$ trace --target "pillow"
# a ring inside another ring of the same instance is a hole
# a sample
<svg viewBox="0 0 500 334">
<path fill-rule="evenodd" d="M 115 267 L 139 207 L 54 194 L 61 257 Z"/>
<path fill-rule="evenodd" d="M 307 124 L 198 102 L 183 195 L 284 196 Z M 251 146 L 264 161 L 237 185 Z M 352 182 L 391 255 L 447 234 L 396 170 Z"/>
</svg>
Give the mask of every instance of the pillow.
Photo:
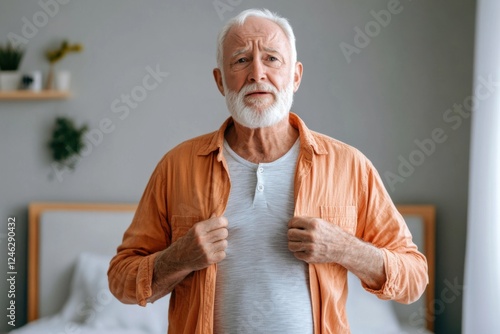
<svg viewBox="0 0 500 334">
<path fill-rule="evenodd" d="M 108 286 L 107 271 L 112 257 L 89 253 L 82 253 L 78 258 L 72 282 L 70 296 L 62 311 L 64 318 L 74 322 L 82 323 L 93 328 L 112 330 L 117 329 L 137 329 L 149 333 L 166 333 L 168 325 L 168 310 L 169 296 L 164 297 L 153 304 L 149 304 L 145 307 L 123 304 L 112 295 Z"/>
<path fill-rule="evenodd" d="M 368 292 L 362 287 L 361 282 L 354 274 L 348 271 L 348 296 L 346 306 L 347 315 L 351 330 L 351 334 L 363 334 L 367 333 L 374 334 L 378 333 L 383 334 L 392 334 L 401 333 L 399 322 L 391 304 L 389 301 L 379 299 L 378 297 Z"/>
<path fill-rule="evenodd" d="M 86 253 L 81 253 L 78 257 L 76 261 L 71 283 L 69 296 L 61 312 L 62 318 L 68 321 L 79 323 L 84 323 L 88 317 L 92 316 L 91 307 L 93 303 L 93 298 L 101 297 L 99 289 L 102 281 L 102 273 L 109 264 L 108 259 L 101 255 Z"/>
</svg>

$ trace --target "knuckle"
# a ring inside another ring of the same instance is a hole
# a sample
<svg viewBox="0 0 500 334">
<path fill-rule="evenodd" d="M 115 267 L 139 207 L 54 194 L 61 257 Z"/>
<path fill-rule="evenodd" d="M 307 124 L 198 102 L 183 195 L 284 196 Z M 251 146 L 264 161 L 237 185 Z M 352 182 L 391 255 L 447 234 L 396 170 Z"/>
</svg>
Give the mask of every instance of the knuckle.
<svg viewBox="0 0 500 334">
<path fill-rule="evenodd" d="M 223 226 L 227 226 L 228 225 L 228 221 L 226 217 L 223 216 L 219 218 L 221 223 L 222 223 Z"/>
<path fill-rule="evenodd" d="M 201 236 L 197 235 L 195 235 L 194 240 L 195 244 L 199 246 L 203 247 L 204 244 L 203 239 Z"/>
<path fill-rule="evenodd" d="M 200 223 L 196 223 L 193 227 L 192 229 L 194 234 L 197 236 L 201 234 L 203 224 L 202 223 L 201 221 Z"/>
</svg>

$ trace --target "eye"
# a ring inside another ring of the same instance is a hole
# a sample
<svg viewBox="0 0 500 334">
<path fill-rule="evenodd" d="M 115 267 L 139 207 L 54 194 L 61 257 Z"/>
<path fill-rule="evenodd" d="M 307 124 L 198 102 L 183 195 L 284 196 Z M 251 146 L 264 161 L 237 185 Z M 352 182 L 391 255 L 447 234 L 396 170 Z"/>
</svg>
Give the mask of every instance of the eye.
<svg viewBox="0 0 500 334">
<path fill-rule="evenodd" d="M 236 70 L 240 70 L 244 69 L 248 67 L 252 60 L 251 57 L 245 56 L 240 56 L 242 57 L 233 59 L 231 65 L 230 65 L 232 69 Z"/>
<path fill-rule="evenodd" d="M 270 55 L 269 54 L 265 60 L 265 61 L 267 65 L 273 68 L 278 68 L 282 66 L 283 64 L 280 58 L 275 56 Z"/>
</svg>

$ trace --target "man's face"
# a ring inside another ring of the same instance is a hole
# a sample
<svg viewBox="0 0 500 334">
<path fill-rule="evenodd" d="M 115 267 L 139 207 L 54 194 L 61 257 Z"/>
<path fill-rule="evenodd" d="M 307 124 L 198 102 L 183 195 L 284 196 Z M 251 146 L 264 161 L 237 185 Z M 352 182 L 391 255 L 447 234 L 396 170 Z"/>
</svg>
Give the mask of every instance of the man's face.
<svg viewBox="0 0 500 334">
<path fill-rule="evenodd" d="M 227 35 L 223 48 L 223 73 L 218 69 L 213 70 L 216 81 L 222 94 L 226 96 L 226 101 L 233 117 L 238 121 L 238 115 L 252 118 L 248 121 L 243 121 L 244 125 L 250 127 L 260 127 L 272 125 L 284 117 L 288 112 L 293 99 L 293 94 L 299 87 L 302 71 L 301 63 L 291 64 L 291 48 L 288 40 L 282 29 L 272 21 L 263 18 L 249 17 L 243 26 L 235 26 L 231 28 Z"/>
</svg>

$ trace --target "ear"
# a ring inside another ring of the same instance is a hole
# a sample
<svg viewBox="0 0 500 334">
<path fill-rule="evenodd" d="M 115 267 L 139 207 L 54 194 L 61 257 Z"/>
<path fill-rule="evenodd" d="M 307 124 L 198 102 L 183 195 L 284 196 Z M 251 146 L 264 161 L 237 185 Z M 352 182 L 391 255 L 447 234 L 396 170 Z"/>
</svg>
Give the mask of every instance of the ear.
<svg viewBox="0 0 500 334">
<path fill-rule="evenodd" d="M 225 92 L 222 78 L 222 74 L 219 68 L 214 68 L 213 73 L 216 84 L 220 92 L 223 96 L 225 96 Z"/>
<path fill-rule="evenodd" d="M 300 85 L 302 77 L 303 70 L 303 66 L 301 62 L 296 62 L 295 67 L 294 76 L 293 81 L 294 79 L 294 91 L 295 93 L 298 89 Z"/>
</svg>

